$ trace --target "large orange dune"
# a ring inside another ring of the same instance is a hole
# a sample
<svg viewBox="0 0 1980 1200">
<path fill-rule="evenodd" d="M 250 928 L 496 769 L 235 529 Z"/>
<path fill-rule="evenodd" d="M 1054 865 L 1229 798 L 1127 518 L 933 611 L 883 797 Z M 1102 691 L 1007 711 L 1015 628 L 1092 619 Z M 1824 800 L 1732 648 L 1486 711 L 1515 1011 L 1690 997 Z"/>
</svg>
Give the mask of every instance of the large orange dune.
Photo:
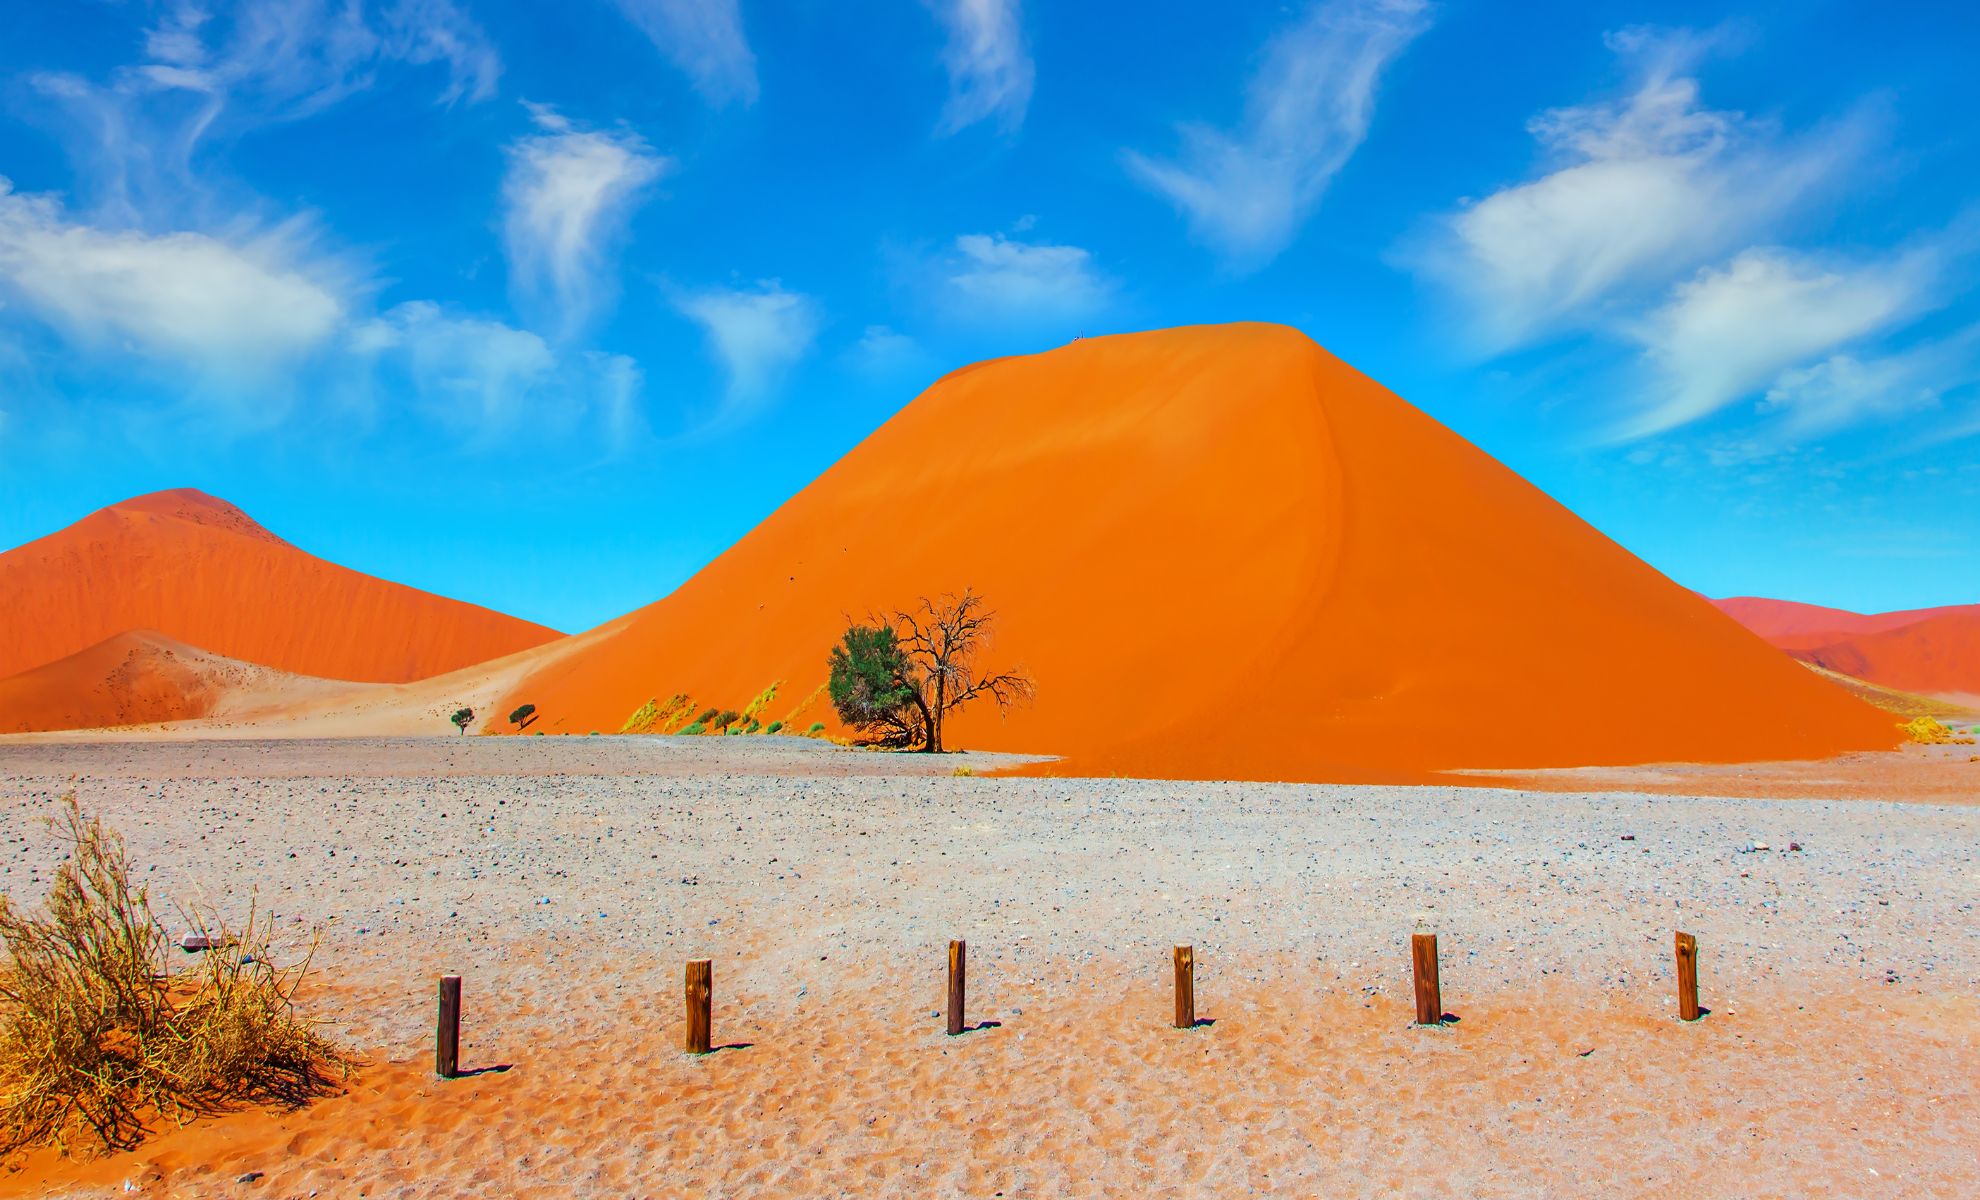
<svg viewBox="0 0 1980 1200">
<path fill-rule="evenodd" d="M 1434 769 L 1804 758 L 1895 744 L 1892 720 L 1780 654 L 1696 595 L 1674 584 L 1463 439 L 1288 328 L 1248 323 L 1089 339 L 1040 355 L 978 363 L 943 379 L 676 592 L 527 675 L 502 704 L 536 703 L 542 731 L 672 728 L 667 702 L 756 709 L 764 721 L 833 722 L 822 688 L 827 653 L 847 617 L 970 586 L 989 599 L 1000 619 L 986 665 L 1021 664 L 1037 681 L 1037 702 L 1004 718 L 985 702 L 950 725 L 955 745 L 1064 754 L 1058 772 L 1239 779 L 1417 778 Z"/>
<path fill-rule="evenodd" d="M 1938 695 L 1980 695 L 1980 603 L 1870 614 L 1757 598 L 1737 598 L 1714 603 L 1782 650 L 1803 661 L 1887 687 Z"/>
<path fill-rule="evenodd" d="M 272 535 L 232 505 L 188 488 L 145 495 L 105 508 L 58 532 L 0 555 L 0 678 L 60 660 L 122 633 L 148 629 L 211 653 L 299 674 L 352 681 L 401 682 L 435 675 L 553 640 L 558 632 L 510 616 L 365 575 L 312 556 Z"/>
</svg>

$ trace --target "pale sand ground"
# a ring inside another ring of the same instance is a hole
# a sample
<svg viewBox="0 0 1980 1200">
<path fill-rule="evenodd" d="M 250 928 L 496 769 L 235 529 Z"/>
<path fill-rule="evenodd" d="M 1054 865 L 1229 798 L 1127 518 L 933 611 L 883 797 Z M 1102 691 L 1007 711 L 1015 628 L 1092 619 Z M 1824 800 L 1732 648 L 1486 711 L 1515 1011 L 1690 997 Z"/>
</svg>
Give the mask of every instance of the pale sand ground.
<svg viewBox="0 0 1980 1200">
<path fill-rule="evenodd" d="M 37 817 L 75 771 L 86 806 L 115 820 L 158 888 L 240 911 L 251 888 L 286 921 L 328 924 L 315 1010 L 375 1060 L 347 1094 L 297 1114 L 243 1114 L 161 1136 L 133 1155 L 77 1166 L 38 1159 L 0 1184 L 14 1195 L 519 1196 L 1773 1195 L 1970 1196 L 1980 1190 L 1980 807 L 1393 788 L 962 778 L 930 773 L 993 759 L 866 755 L 793 739 L 468 739 L 418 741 L 0 746 L 0 887 L 38 899 L 53 858 Z M 432 981 L 444 971 L 466 975 L 465 1065 L 514 1068 L 447 1083 L 430 1078 Z M 1441 933 L 1449 1027 L 1411 1028 L 1406 940 L 1418 923 Z M 679 1054 L 681 962 L 715 959 L 717 1053 L 702 1060 Z M 971 1020 L 1000 1023 L 952 1040 L 940 1034 L 943 946 L 951 935 L 971 940 Z M 1675 1022 L 1669 941 L 1676 926 L 1699 935 L 1708 1018 Z M 1168 948 L 1197 946 L 1200 1030 L 1169 1030 Z"/>
</svg>

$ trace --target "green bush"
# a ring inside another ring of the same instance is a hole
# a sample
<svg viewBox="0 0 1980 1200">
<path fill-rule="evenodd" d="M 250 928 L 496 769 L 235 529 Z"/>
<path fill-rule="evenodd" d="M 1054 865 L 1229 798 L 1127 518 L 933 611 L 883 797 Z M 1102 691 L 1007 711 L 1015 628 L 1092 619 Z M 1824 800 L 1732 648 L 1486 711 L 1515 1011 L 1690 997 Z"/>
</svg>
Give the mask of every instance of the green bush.
<svg viewBox="0 0 1980 1200">
<path fill-rule="evenodd" d="M 700 735 L 706 733 L 707 727 L 702 721 L 697 720 L 680 730 L 679 734 L 684 736 L 689 735 Z"/>
<path fill-rule="evenodd" d="M 712 723 L 714 727 L 725 730 L 740 719 L 740 714 L 734 710 L 723 710 Z"/>
<path fill-rule="evenodd" d="M 814 722 L 807 732 L 810 734 L 816 734 L 823 731 L 825 728 L 824 722 Z"/>
<path fill-rule="evenodd" d="M 695 718 L 695 723 L 707 724 L 713 722 L 720 712 L 718 708 L 710 707 L 706 709 Z"/>
<path fill-rule="evenodd" d="M 783 725 L 783 721 L 773 721 L 763 730 L 767 734 L 775 734 L 779 732 Z"/>
</svg>

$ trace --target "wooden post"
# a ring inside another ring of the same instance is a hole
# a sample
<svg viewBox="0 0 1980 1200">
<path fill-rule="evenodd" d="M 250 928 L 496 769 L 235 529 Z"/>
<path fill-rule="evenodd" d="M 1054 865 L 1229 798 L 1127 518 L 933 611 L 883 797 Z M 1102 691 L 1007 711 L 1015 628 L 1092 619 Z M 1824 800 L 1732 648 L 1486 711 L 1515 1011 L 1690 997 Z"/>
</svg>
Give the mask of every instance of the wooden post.
<svg viewBox="0 0 1980 1200">
<path fill-rule="evenodd" d="M 1196 1023 L 1193 982 L 1193 945 L 1176 945 L 1173 951 L 1173 960 L 1175 991 L 1174 1008 L 1174 1026 L 1180 1029 L 1194 1028 Z"/>
<path fill-rule="evenodd" d="M 1412 956 L 1417 1025 L 1438 1025 L 1442 1023 L 1443 1012 L 1440 992 L 1437 938 L 1435 934 L 1417 933 L 1412 935 Z"/>
<path fill-rule="evenodd" d="M 438 1076 L 449 1079 L 458 1077 L 458 1056 L 462 985 L 462 977 L 448 974 L 440 979 L 438 991 L 438 1013 L 436 1037 L 435 1071 Z"/>
<path fill-rule="evenodd" d="M 1675 942 L 1680 1019 L 1684 1021 L 1696 1021 L 1701 1015 L 1698 996 L 1696 939 L 1693 935 L 1681 931 L 1676 933 Z"/>
<path fill-rule="evenodd" d="M 961 940 L 953 940 L 949 943 L 946 1030 L 948 1035 L 958 1035 L 964 1032 L 965 1004 L 966 943 Z"/>
<path fill-rule="evenodd" d="M 708 1054 L 711 1048 L 712 961 L 708 959 L 696 959 L 687 961 L 685 977 L 686 1023 L 684 1051 L 691 1054 Z"/>
</svg>

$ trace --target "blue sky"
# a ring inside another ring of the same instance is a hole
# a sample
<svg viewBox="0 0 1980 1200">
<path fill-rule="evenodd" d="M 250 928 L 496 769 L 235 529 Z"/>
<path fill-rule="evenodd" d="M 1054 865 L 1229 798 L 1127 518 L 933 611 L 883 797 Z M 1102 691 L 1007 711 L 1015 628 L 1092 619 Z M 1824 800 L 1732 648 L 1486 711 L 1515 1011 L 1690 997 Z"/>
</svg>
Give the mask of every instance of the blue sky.
<svg viewBox="0 0 1980 1200">
<path fill-rule="evenodd" d="M 55 0 L 8 6 L 0 30 L 0 545 L 18 544 L 134 492 L 189 484 L 225 496 L 301 547 L 362 569 L 576 630 L 658 598 L 710 559 L 950 367 L 1090 334 L 1242 318 L 1289 322 L 1464 434 L 1678 581 L 1714 594 L 1765 593 L 1870 610 L 1980 600 L 1980 293 L 1980 18 L 1968 6 L 1740 5 L 1333 0 L 1317 4 L 1065 3 L 1013 0 L 261 0 L 253 4 Z"/>
</svg>

